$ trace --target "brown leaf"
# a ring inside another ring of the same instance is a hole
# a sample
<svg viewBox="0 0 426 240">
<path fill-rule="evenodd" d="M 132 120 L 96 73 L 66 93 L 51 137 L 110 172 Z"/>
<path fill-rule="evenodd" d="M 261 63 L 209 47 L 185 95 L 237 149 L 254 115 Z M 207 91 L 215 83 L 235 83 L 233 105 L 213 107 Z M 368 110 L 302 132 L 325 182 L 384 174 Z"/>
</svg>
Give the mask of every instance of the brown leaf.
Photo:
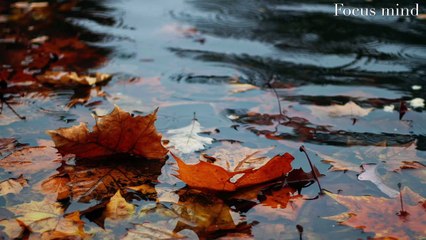
<svg viewBox="0 0 426 240">
<path fill-rule="evenodd" d="M 194 231 L 199 235 L 201 239 L 216 239 L 216 237 L 210 236 L 220 231 L 235 232 L 242 232 L 247 225 L 246 223 L 237 223 L 233 218 L 231 208 L 221 199 L 211 194 L 207 194 L 196 190 L 182 190 L 180 194 L 179 202 L 171 207 L 178 214 L 180 220 L 175 227 L 174 232 L 178 232 L 184 229 L 189 229 Z"/>
<path fill-rule="evenodd" d="M 59 203 L 54 202 L 47 200 L 41 201 L 33 201 L 10 207 L 7 209 L 17 215 L 16 219 L 23 224 L 30 230 L 33 235 L 38 235 L 38 238 L 46 239 L 50 239 L 54 238 L 48 236 L 58 236 L 72 238 L 70 237 L 79 238 L 83 238 L 87 235 L 84 232 L 83 227 L 84 223 L 80 219 L 79 211 L 64 216 L 64 211 Z"/>
<path fill-rule="evenodd" d="M 7 195 L 5 194 L 11 193 L 16 194 L 20 192 L 23 188 L 23 187 L 27 185 L 27 181 L 22 175 L 17 178 L 11 178 L 0 182 L 0 196 Z"/>
<path fill-rule="evenodd" d="M 419 202 L 412 204 L 413 201 L 405 201 L 404 210 L 408 212 L 408 216 L 403 216 L 397 214 L 400 209 L 400 203 L 399 199 L 390 199 L 381 197 L 365 196 L 346 196 L 329 193 L 325 193 L 329 196 L 342 205 L 349 209 L 347 212 L 334 216 L 324 218 L 327 219 L 337 221 L 344 225 L 355 228 L 359 228 L 366 232 L 375 232 L 375 238 L 400 239 L 420 239 L 426 236 L 425 198 L 417 199 Z M 407 188 L 403 188 L 403 196 L 407 195 L 412 200 L 412 191 Z"/>
<path fill-rule="evenodd" d="M 0 138 L 0 156 L 1 156 L 6 153 L 12 151 L 18 144 L 18 142 L 13 138 Z"/>
<path fill-rule="evenodd" d="M 179 168 L 178 173 L 178 177 L 188 185 L 195 188 L 207 189 L 217 191 L 234 191 L 238 189 L 270 181 L 286 175 L 292 168 L 291 163 L 294 157 L 288 153 L 283 154 L 285 155 L 277 155 L 270 160 L 264 165 L 258 169 L 249 169 L 242 171 L 230 172 L 219 166 L 202 161 L 194 165 L 188 165 L 181 159 L 173 154 L 171 155 L 176 159 Z M 244 174 L 234 182 L 232 182 L 232 178 L 239 174 Z"/>
<path fill-rule="evenodd" d="M 161 145 L 161 135 L 156 130 L 154 123 L 156 119 L 156 111 L 146 116 L 137 116 L 135 117 L 116 106 L 110 114 L 98 117 L 92 132 L 89 132 L 86 124 L 81 123 L 80 125 L 69 128 L 64 128 L 48 131 L 59 151 L 63 154 L 71 153 L 80 158 L 89 158 L 102 157 L 112 155 L 119 153 L 125 153 L 139 156 L 150 159 L 162 159 L 166 156 L 167 150 Z"/>
<path fill-rule="evenodd" d="M 109 219 L 114 221 L 127 219 L 135 213 L 135 207 L 133 204 L 127 203 L 127 202 L 122 196 L 119 190 L 117 192 L 110 200 L 107 204 L 105 209 L 103 213 L 103 216 L 105 219 Z"/>
<path fill-rule="evenodd" d="M 61 157 L 60 156 L 55 148 L 49 147 L 39 146 L 41 147 L 26 147 L 11 154 L 5 158 L 0 161 L 0 167 L 17 175 L 26 174 L 31 174 L 54 169 L 60 166 Z"/>
</svg>

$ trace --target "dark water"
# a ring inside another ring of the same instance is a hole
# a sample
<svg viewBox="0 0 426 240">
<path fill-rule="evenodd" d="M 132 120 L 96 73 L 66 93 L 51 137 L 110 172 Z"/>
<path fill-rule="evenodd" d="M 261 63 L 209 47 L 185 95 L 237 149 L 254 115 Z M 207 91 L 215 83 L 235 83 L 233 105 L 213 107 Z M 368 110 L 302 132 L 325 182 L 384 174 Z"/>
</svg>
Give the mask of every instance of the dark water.
<svg viewBox="0 0 426 240">
<path fill-rule="evenodd" d="M 224 139 L 240 141 L 247 147 L 277 146 L 272 153 L 291 152 L 295 157 L 294 167 L 309 168 L 304 155 L 297 150 L 302 143 L 309 148 L 319 170 L 327 176 L 321 178 L 323 187 L 333 192 L 343 190 L 341 194 L 387 196 L 371 182 L 358 180 L 355 172 L 328 172 L 330 165 L 322 163 L 316 153 L 332 156 L 353 164 L 378 163 L 380 175 L 386 185 L 396 190 L 399 182 L 424 196 L 425 170 L 406 170 L 396 173 L 389 170 L 376 151 L 402 149 L 397 153 L 425 164 L 426 132 L 424 106 L 411 104 L 425 99 L 426 55 L 426 24 L 420 17 L 333 17 L 334 6 L 326 1 L 224 1 L 220 0 L 210 1 L 151 1 L 130 0 L 126 1 L 70 1 L 71 7 L 64 7 L 60 1 L 50 3 L 49 9 L 18 14 L 8 1 L 0 2 L 0 60 L 2 76 L 8 83 L 8 88 L 2 90 L 3 97 L 20 114 L 27 118 L 22 122 L 6 106 L 0 116 L 0 137 L 14 137 L 21 143 L 36 146 L 41 139 L 48 139 L 45 130 L 74 126 L 79 122 L 94 123 L 91 113 L 106 114 L 116 105 L 135 114 L 147 113 L 160 106 L 157 127 L 167 137 L 166 131 L 190 124 L 194 111 L 203 128 L 221 131 L 212 137 L 217 140 L 211 147 L 218 145 Z M 258 204 L 243 210 L 226 202 L 237 228 L 226 231 L 212 231 L 200 226 L 182 227 L 178 219 L 160 216 L 169 221 L 171 230 L 187 229 L 184 233 L 191 238 L 196 236 L 212 238 L 230 236 L 252 237 L 258 239 L 299 239 L 296 224 L 304 225 L 306 239 L 328 239 L 332 236 L 344 239 L 364 238 L 375 236 L 320 218 L 341 213 L 346 208 L 333 205 L 329 199 L 321 198 L 306 203 L 295 219 L 289 219 L 280 214 L 281 210 Z M 36 84 L 30 70 L 37 71 L 46 68 L 80 72 L 101 72 L 113 74 L 113 80 L 100 87 L 105 94 L 90 88 L 54 88 Z M 164 205 L 171 208 L 169 200 L 180 197 L 174 191 L 184 186 L 178 179 L 168 176 L 174 170 L 173 160 L 169 160 L 163 168 L 156 190 L 175 196 L 165 198 Z M 48 36 L 53 45 L 73 40 L 58 47 L 38 50 L 28 42 L 38 36 Z M 335 105 L 343 105 L 351 101 L 368 110 L 366 114 L 358 114 L 356 109 L 350 109 L 349 114 L 332 114 Z M 345 1 L 346 5 L 362 7 L 390 7 L 391 3 L 355 1 Z M 235 92 L 235 81 L 257 86 L 253 91 Z M 399 110 L 402 101 L 411 109 L 399 120 Z M 52 52 L 67 56 L 48 65 Z M 152 205 L 155 200 L 132 200 L 141 207 Z M 312 196 L 317 192 L 316 185 L 312 185 L 301 193 Z M 86 210 L 86 204 L 71 203 L 70 209 Z M 86 215 L 87 227 L 94 232 L 97 227 Z M 120 226 L 115 235 L 125 234 L 126 226 Z M 412 1 L 398 1 L 401 6 L 413 6 Z M 412 143 L 414 147 L 406 151 L 400 146 Z M 32 56 L 26 65 L 22 63 L 26 55 Z M 8 201 L 2 196 L 1 205 L 7 205 Z M 12 176 L 4 171 L 1 176 L 7 178 Z M 21 16 L 1 21 L 6 16 Z M 101 238 L 107 233 L 97 233 L 96 237 Z M 82 104 L 69 104 L 76 99 Z"/>
</svg>

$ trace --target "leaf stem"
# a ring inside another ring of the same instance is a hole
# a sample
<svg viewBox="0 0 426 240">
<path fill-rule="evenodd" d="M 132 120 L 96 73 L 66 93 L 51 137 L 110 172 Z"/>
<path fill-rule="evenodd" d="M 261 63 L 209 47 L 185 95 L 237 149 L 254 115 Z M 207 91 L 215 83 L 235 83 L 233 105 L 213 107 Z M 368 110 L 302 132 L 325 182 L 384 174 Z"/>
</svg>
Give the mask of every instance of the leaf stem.
<svg viewBox="0 0 426 240">
<path fill-rule="evenodd" d="M 300 152 L 304 152 L 304 153 L 308 160 L 310 166 L 312 170 L 312 174 L 314 178 L 317 183 L 320 190 L 320 194 L 322 195 L 323 194 L 323 190 L 320 184 L 320 181 L 319 181 L 315 171 L 313 165 L 307 152 L 304 146 L 302 145 L 299 149 Z"/>
</svg>

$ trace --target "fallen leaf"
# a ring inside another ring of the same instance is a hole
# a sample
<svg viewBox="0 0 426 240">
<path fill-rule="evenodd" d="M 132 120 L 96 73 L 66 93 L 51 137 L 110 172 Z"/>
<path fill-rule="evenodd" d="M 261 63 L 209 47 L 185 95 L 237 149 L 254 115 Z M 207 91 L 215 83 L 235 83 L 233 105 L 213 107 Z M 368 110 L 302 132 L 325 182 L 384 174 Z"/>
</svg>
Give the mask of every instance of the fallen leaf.
<svg viewBox="0 0 426 240">
<path fill-rule="evenodd" d="M 46 180 L 45 180 L 39 185 L 34 188 L 38 190 L 47 195 L 47 197 L 58 200 L 59 201 L 64 200 L 70 197 L 71 195 L 70 186 L 69 188 L 68 184 L 70 181 L 68 174 L 57 174 L 55 175 L 50 177 Z"/>
<path fill-rule="evenodd" d="M 172 155 L 177 162 L 179 168 L 177 177 L 179 178 L 189 186 L 196 188 L 207 189 L 217 191 L 234 191 L 238 189 L 270 181 L 286 175 L 292 168 L 291 163 L 294 157 L 288 153 L 282 155 L 278 155 L 269 160 L 267 163 L 258 169 L 247 169 L 243 171 L 230 172 L 219 166 L 207 162 L 201 161 L 194 165 L 188 165 L 181 159 L 172 153 Z M 244 174 L 234 182 L 232 182 L 232 178 L 239 174 Z"/>
<path fill-rule="evenodd" d="M 342 205 L 349 209 L 347 212 L 337 215 L 323 218 L 336 221 L 344 225 L 361 229 L 365 232 L 371 232 L 375 233 L 375 238 L 398 239 L 420 239 L 426 236 L 426 218 L 424 217 L 425 211 L 425 199 L 416 199 L 422 201 L 412 204 L 408 204 L 409 201 L 405 201 L 404 210 L 409 214 L 406 216 L 396 214 L 401 207 L 399 199 L 390 199 L 381 197 L 365 196 L 345 196 L 326 192 L 326 194 Z M 405 187 L 401 192 L 405 198 L 412 196 L 412 191 Z"/>
<path fill-rule="evenodd" d="M 27 185 L 27 181 L 22 175 L 17 178 L 11 178 L 0 182 L 0 196 L 2 196 L 10 193 L 17 194 L 23 189 L 23 187 Z"/>
<path fill-rule="evenodd" d="M 125 240 L 138 240 L 138 239 L 142 240 L 151 239 L 186 239 L 186 237 L 185 236 L 174 232 L 174 231 L 170 230 L 159 224 L 147 223 L 139 223 L 137 224 L 133 224 L 133 228 L 129 229 L 126 234 L 122 239 Z"/>
<path fill-rule="evenodd" d="M 416 142 L 411 142 L 398 146 L 386 146 L 386 142 L 382 142 L 375 146 L 365 147 L 347 148 L 330 156 L 322 154 L 317 154 L 323 159 L 322 162 L 333 165 L 330 169 L 332 171 L 344 171 L 348 170 L 360 173 L 362 170 L 359 166 L 346 159 L 352 159 L 354 155 L 355 158 L 360 160 L 359 165 L 366 163 L 380 163 L 384 165 L 387 170 L 394 171 L 398 171 L 402 169 L 425 169 L 424 159 L 418 156 L 417 157 Z"/>
<path fill-rule="evenodd" d="M 239 93 L 246 92 L 252 90 L 258 89 L 260 88 L 251 84 L 243 83 L 234 83 L 230 85 L 231 91 L 231 93 Z"/>
<path fill-rule="evenodd" d="M 351 116 L 362 117 L 367 116 L 372 110 L 373 112 L 373 108 L 363 108 L 351 101 L 343 105 L 337 105 L 337 104 L 329 106 L 311 106 L 311 109 L 316 112 L 322 113 L 326 113 L 331 117 L 344 117 Z"/>
<path fill-rule="evenodd" d="M 92 159 L 91 161 L 81 160 L 77 160 L 74 165 L 65 164 L 58 169 L 59 173 L 51 177 L 42 184 L 43 191 L 52 194 L 56 189 L 60 198 L 69 197 L 76 201 L 84 202 L 88 202 L 92 200 L 101 200 L 110 198 L 119 190 L 125 193 L 129 187 L 155 182 L 158 177 L 161 173 L 161 169 L 164 163 L 159 161 L 144 161 L 124 156 L 118 156 L 105 159 Z"/>
<path fill-rule="evenodd" d="M 25 147 L 22 149 L 14 152 L 0 161 L 0 167 L 7 171 L 12 172 L 17 175 L 22 175 L 38 173 L 42 171 L 46 171 L 51 170 L 57 168 L 60 164 L 61 158 L 56 149 L 51 147 L 40 146 L 38 147 Z"/>
<path fill-rule="evenodd" d="M 44 235 L 53 236 L 72 237 L 83 238 L 86 236 L 83 229 L 84 224 L 80 219 L 79 212 L 75 212 L 64 216 L 64 211 L 62 207 L 59 203 L 46 200 L 41 201 L 33 201 L 10 207 L 7 208 L 16 215 L 16 219 L 24 224 L 32 233 L 36 233 Z M 44 237 L 47 239 L 52 239 L 49 237 Z"/>
<path fill-rule="evenodd" d="M 178 214 L 179 220 L 174 229 L 174 232 L 179 232 L 184 229 L 188 229 L 196 232 L 200 239 L 216 239 L 218 232 L 239 232 L 250 231 L 251 226 L 245 222 L 239 222 L 237 217 L 232 215 L 234 214 L 239 215 L 234 212 L 232 212 L 230 207 L 221 199 L 211 194 L 204 193 L 197 190 L 190 189 L 192 190 L 184 190 L 179 193 L 180 197 L 178 203 L 171 206 L 173 211 Z"/>
<path fill-rule="evenodd" d="M 127 202 L 122 196 L 119 190 L 118 190 L 115 195 L 111 197 L 110 201 L 107 204 L 105 209 L 103 213 L 105 219 L 109 219 L 114 221 L 127 219 L 135 213 L 135 207 L 133 204 L 127 203 Z"/>
<path fill-rule="evenodd" d="M 80 158 L 89 158 L 102 157 L 112 155 L 119 153 L 125 153 L 139 156 L 150 159 L 164 159 L 168 151 L 161 145 L 161 135 L 156 130 L 154 123 L 156 119 L 157 110 L 146 116 L 137 116 L 135 117 L 116 106 L 110 114 L 97 117 L 97 122 L 92 132 L 89 132 L 87 125 L 83 123 L 74 127 L 48 131 L 59 151 L 63 154 L 71 153 Z"/>
<path fill-rule="evenodd" d="M 194 119 L 191 124 L 185 127 L 177 129 L 169 130 L 166 132 L 171 135 L 168 140 L 169 140 L 169 145 L 179 151 L 183 153 L 189 153 L 204 149 L 206 144 L 210 144 L 214 141 L 212 138 L 200 136 L 198 135 L 202 130 L 200 123 Z"/>
<path fill-rule="evenodd" d="M 269 159 L 264 155 L 268 152 L 275 148 L 273 147 L 266 148 L 260 149 L 254 149 L 242 146 L 240 143 L 223 142 L 220 146 L 206 151 L 201 155 L 200 160 L 202 161 L 211 162 L 229 171 L 241 171 L 252 168 L 255 169 L 260 167 L 264 165 Z"/>
<path fill-rule="evenodd" d="M 69 87 L 82 86 L 89 86 L 104 82 L 105 82 L 111 79 L 111 75 L 107 74 L 98 73 L 90 75 L 79 75 L 75 72 L 56 72 L 48 71 L 43 74 L 38 76 L 37 75 L 37 80 L 42 83 L 57 86 Z"/>
<path fill-rule="evenodd" d="M 377 165 L 375 164 L 363 164 L 362 167 L 363 171 L 362 173 L 358 175 L 358 179 L 362 181 L 369 181 L 376 185 L 380 191 L 381 191 L 391 198 L 396 198 L 399 194 L 399 192 L 387 186 L 380 177 L 377 171 Z"/>
<path fill-rule="evenodd" d="M 0 138 L 0 156 L 13 150 L 18 144 L 18 142 L 13 138 Z"/>
<path fill-rule="evenodd" d="M 1 231 L 0 229 L 0 238 L 4 237 L 6 240 L 5 236 L 2 235 L 4 234 L 1 234 L 3 232 L 7 235 L 8 239 L 21 239 L 24 229 L 19 223 L 16 219 L 4 219 L 0 220 L 0 226 L 4 227 L 3 228 Z"/>
</svg>

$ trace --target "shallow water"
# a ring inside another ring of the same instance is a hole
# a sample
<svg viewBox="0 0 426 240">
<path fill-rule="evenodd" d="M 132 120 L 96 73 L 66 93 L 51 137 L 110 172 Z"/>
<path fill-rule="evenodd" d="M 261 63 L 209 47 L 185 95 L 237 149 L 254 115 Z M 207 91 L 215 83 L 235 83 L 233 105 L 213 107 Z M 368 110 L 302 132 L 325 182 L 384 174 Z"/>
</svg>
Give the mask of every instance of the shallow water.
<svg viewBox="0 0 426 240">
<path fill-rule="evenodd" d="M 356 171 L 332 172 L 316 153 L 331 156 L 353 164 L 370 163 L 378 164 L 379 173 L 385 185 L 396 190 L 399 182 L 426 197 L 424 185 L 425 169 L 394 172 L 384 162 L 389 155 L 380 151 L 395 151 L 402 159 L 426 162 L 426 131 L 424 107 L 410 107 L 410 100 L 417 98 L 425 99 L 426 55 L 426 21 L 413 17 L 333 17 L 333 5 L 324 1 L 183 1 L 152 1 L 130 0 L 125 1 L 76 1 L 75 7 L 68 11 L 55 11 L 45 19 L 25 16 L 17 22 L 1 21 L 0 39 L 6 39 L 10 36 L 20 36 L 24 39 L 47 35 L 50 40 L 76 38 L 88 44 L 83 48 L 74 47 L 69 51 L 78 53 L 73 60 L 54 63 L 50 68 L 81 72 L 100 72 L 113 74 L 112 80 L 101 87 L 103 95 L 93 89 L 77 88 L 57 88 L 34 86 L 16 75 L 8 80 L 8 88 L 2 93 L 16 111 L 27 118 L 21 121 L 6 107 L 0 116 L 0 138 L 17 138 L 20 143 L 37 146 L 42 138 L 48 140 L 45 130 L 74 126 L 79 122 L 95 123 L 90 113 L 103 115 L 111 111 L 115 104 L 127 111 L 137 114 L 147 114 L 159 106 L 157 129 L 167 137 L 167 130 L 188 126 L 194 115 L 206 130 L 219 129 L 210 136 L 216 140 L 209 148 L 220 145 L 221 140 L 241 141 L 245 146 L 255 148 L 277 146 L 269 155 L 288 152 L 296 158 L 292 167 L 310 170 L 304 154 L 298 150 L 303 143 L 310 151 L 311 157 L 322 174 L 321 183 L 326 190 L 349 195 L 362 195 L 387 196 L 371 182 L 358 180 Z M 219 203 L 231 213 L 235 228 L 215 231 L 212 226 L 183 225 L 172 221 L 169 229 L 182 230 L 191 238 L 217 238 L 226 236 L 252 237 L 256 239 L 300 239 L 295 224 L 303 225 L 306 239 L 328 239 L 332 237 L 349 239 L 373 237 L 373 233 L 367 233 L 321 218 L 341 213 L 346 208 L 335 205 L 325 197 L 306 202 L 302 209 L 289 218 L 282 209 L 265 206 L 257 202 L 248 208 L 242 203 L 230 203 L 225 196 L 225 203 L 217 199 L 210 208 L 215 209 Z M 161 202 L 168 208 L 173 208 L 173 199 L 179 198 L 179 194 L 172 193 L 185 185 L 170 175 L 175 169 L 174 160 L 169 159 L 158 178 L 157 192 L 167 192 Z M 21 69 L 23 65 L 17 60 L 29 47 L 16 38 L 14 42 L 0 41 L 0 62 L 4 69 Z M 360 115 L 355 108 L 344 114 L 333 114 L 335 105 L 343 105 L 351 100 L 368 112 Z M 89 217 L 85 215 L 86 227 L 96 233 L 95 238 L 103 239 L 104 235 Z M 129 225 L 112 225 L 106 227 L 118 236 L 125 235 Z M 348 1 L 347 5 L 383 7 L 380 2 Z M 235 82 L 252 84 L 258 88 L 247 91 L 236 92 Z M 156 199 L 131 200 L 142 209 L 154 204 Z M 84 210 L 94 203 L 86 204 L 73 202 L 67 211 Z M 315 196 L 319 190 L 314 184 L 301 192 L 307 197 Z M 6 2 L 0 5 L 1 17 L 14 14 Z M 399 120 L 399 108 L 402 100 L 411 109 Z M 1 196 L 0 204 L 5 206 L 20 199 Z M 169 217 L 158 214 L 143 220 L 156 222 Z M 82 98 L 83 103 L 69 107 L 70 100 Z M 17 176 L 3 171 L 0 176 L 4 179 Z M 400 146 L 410 143 L 415 144 L 407 150 Z M 401 5 L 410 5 L 410 1 L 399 1 Z M 385 106 L 395 106 L 391 111 L 385 111 Z M 36 68 L 38 59 L 32 61 Z M 412 86 L 422 86 L 419 90 Z"/>
</svg>

